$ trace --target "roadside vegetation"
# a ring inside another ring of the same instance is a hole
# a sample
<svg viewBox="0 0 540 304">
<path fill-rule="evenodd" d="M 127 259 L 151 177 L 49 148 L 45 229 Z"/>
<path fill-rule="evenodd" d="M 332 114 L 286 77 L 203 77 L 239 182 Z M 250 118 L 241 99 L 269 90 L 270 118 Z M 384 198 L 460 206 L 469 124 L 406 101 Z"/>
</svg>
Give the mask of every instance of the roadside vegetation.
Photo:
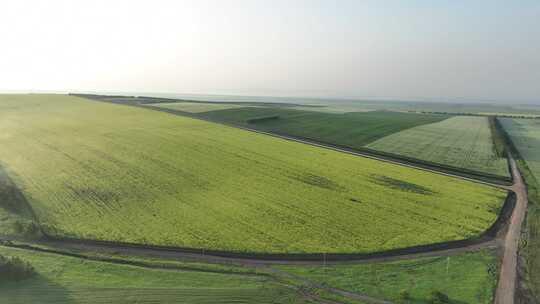
<svg viewBox="0 0 540 304">
<path fill-rule="evenodd" d="M 500 120 L 503 127 L 509 136 L 515 148 L 519 154 L 518 164 L 527 184 L 527 189 L 529 201 L 525 233 L 523 237 L 521 256 L 525 257 L 526 263 L 525 273 L 528 280 L 528 285 L 532 290 L 538 299 L 540 295 L 540 121 L 536 120 L 522 119 L 509 119 L 505 118 Z"/>
<path fill-rule="evenodd" d="M 54 95 L 0 96 L 0 156 L 11 177 L 35 213 L 44 232 L 52 236 L 264 253 L 292 253 L 321 252 L 364 253 L 475 237 L 485 231 L 495 220 L 506 195 L 505 191 L 466 181 L 288 141 L 207 122 L 144 109 L 91 101 L 75 97 Z"/>
<path fill-rule="evenodd" d="M 434 257 L 400 261 L 350 265 L 304 266 L 276 266 L 275 268 L 296 276 L 308 279 L 324 286 L 336 288 L 398 303 L 424 304 L 429 303 L 457 303 L 492 304 L 498 276 L 498 262 L 494 252 L 488 250 L 445 257 Z"/>
<path fill-rule="evenodd" d="M 164 270 L 85 260 L 73 257 L 9 248 L 0 246 L 0 255 L 12 256 L 11 261 L 29 261 L 35 274 L 20 280 L 0 280 L 0 302 L 14 304 L 38 303 L 71 304 L 83 303 L 88 304 L 115 303 L 237 303 L 306 303 L 297 292 L 276 282 L 265 276 L 243 275 L 190 270 Z M 2 259 L 0 259 L 0 269 L 2 269 Z"/>
<path fill-rule="evenodd" d="M 451 166 L 506 177 L 510 176 L 507 161 L 503 151 L 495 143 L 488 117 L 464 116 L 456 116 L 440 122 L 420 126 L 405 130 L 382 138 L 366 146 L 371 149 Z"/>
<path fill-rule="evenodd" d="M 17 257 L 6 257 L 0 254 L 0 284 L 3 284 L 5 282 L 15 282 L 30 278 L 35 275 L 35 270 L 31 264 Z"/>
</svg>

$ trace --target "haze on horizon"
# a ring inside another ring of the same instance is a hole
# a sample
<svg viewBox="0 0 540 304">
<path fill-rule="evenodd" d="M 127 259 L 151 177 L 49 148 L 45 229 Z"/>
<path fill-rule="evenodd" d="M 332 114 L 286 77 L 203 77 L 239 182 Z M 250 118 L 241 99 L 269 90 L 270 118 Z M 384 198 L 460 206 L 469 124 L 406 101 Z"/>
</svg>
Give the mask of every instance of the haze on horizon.
<svg viewBox="0 0 540 304">
<path fill-rule="evenodd" d="M 239 0 L 223 1 L 49 1 L 7 0 L 0 3 L 0 91 L 106 91 L 332 97 L 398 99 L 418 100 L 501 101 L 509 103 L 540 102 L 540 1 L 532 0 L 508 1 L 434 1 L 422 0 L 400 1 L 243 1 Z"/>
</svg>

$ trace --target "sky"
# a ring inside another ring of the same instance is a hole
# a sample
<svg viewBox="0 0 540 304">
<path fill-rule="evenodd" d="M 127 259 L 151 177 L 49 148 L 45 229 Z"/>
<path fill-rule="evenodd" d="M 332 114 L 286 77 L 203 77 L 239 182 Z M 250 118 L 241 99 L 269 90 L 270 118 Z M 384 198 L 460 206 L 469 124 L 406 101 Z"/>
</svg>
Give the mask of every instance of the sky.
<svg viewBox="0 0 540 304">
<path fill-rule="evenodd" d="M 498 101 L 506 103 L 540 102 L 540 0 L 507 0 L 503 1 L 449 0 L 370 1 L 354 0 L 302 1 L 254 0 L 98 1 L 55 1 L 0 0 L 0 91 L 98 91 L 335 97 L 422 100 Z"/>
</svg>

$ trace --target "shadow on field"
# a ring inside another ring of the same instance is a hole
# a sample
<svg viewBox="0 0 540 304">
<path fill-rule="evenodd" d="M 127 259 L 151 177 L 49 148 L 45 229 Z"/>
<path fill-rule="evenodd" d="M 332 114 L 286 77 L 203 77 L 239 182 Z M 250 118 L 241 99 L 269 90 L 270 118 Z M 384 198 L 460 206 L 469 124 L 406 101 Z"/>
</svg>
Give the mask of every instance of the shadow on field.
<svg viewBox="0 0 540 304">
<path fill-rule="evenodd" d="M 20 304 L 37 303 L 49 304 L 50 303 L 67 304 L 76 303 L 69 295 L 69 291 L 63 287 L 40 275 L 39 275 L 34 278 L 18 282 L 7 282 L 0 285 L 0 303 Z"/>
<path fill-rule="evenodd" d="M 0 235 L 8 236 L 27 237 L 33 238 L 42 236 L 40 227 L 37 223 L 37 219 L 31 206 L 22 192 L 17 186 L 11 177 L 9 175 L 5 165 L 0 164 Z"/>
<path fill-rule="evenodd" d="M 0 208 L 2 208 L 9 212 L 16 214 L 20 216 L 26 217 L 31 219 L 33 216 L 33 212 L 30 205 L 21 191 L 17 187 L 13 181 L 9 176 L 4 166 L 0 164 Z"/>
</svg>

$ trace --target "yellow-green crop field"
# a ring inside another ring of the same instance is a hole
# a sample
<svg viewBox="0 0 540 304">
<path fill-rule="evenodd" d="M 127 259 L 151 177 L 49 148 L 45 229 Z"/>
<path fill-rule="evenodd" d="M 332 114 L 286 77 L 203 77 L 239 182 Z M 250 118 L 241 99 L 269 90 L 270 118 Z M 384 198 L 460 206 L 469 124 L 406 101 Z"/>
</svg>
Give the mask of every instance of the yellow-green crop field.
<svg viewBox="0 0 540 304">
<path fill-rule="evenodd" d="M 492 136 L 489 122 L 487 117 L 457 116 L 439 122 L 418 126 L 392 134 L 370 143 L 367 147 L 376 150 L 397 154 L 422 160 L 491 174 L 505 177 L 509 176 L 508 164 L 505 157 L 497 153 Z"/>
<path fill-rule="evenodd" d="M 505 191 L 484 185 L 289 141 L 221 125 L 146 109 L 93 101 L 65 95 L 1 95 L 0 100 L 0 161 L 29 202 L 47 233 L 58 236 L 250 252 L 290 253 L 317 252 L 370 252 L 473 237 L 485 231 L 494 221 L 506 195 Z"/>
</svg>

